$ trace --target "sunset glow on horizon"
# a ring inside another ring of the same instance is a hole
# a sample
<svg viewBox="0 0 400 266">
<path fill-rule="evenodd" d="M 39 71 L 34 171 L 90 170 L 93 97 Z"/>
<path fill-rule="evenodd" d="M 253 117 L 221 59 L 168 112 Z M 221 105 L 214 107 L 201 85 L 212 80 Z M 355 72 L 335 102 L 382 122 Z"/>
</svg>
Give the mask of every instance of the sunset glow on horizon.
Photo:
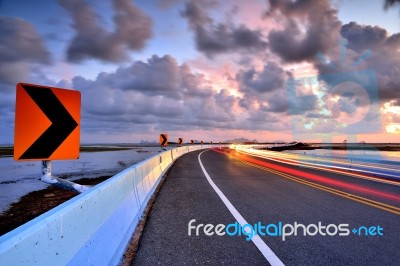
<svg viewBox="0 0 400 266">
<path fill-rule="evenodd" d="M 255 0 L 251 1 L 175 0 L 140 1 L 122 0 L 93 1 L 89 0 L 27 1 L 22 4 L 11 0 L 2 0 L 0 7 L 0 144 L 12 144 L 14 135 L 15 91 L 17 82 L 77 90 L 82 94 L 81 119 L 81 143 L 104 143 L 156 141 L 160 132 L 168 132 L 172 138 L 221 141 L 243 138 L 265 142 L 286 141 L 341 142 L 345 139 L 373 143 L 400 142 L 400 15 L 398 5 L 384 9 L 385 1 L 339 1 L 333 0 L 311 1 L 296 0 L 269 1 Z"/>
</svg>

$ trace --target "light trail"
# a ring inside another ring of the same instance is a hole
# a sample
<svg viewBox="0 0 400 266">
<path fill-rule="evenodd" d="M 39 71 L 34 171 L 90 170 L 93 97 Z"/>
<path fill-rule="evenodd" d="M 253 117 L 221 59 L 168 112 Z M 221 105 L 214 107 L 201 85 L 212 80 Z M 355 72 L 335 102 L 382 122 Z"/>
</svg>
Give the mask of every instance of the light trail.
<svg viewBox="0 0 400 266">
<path fill-rule="evenodd" d="M 304 180 L 320 183 L 338 188 L 350 190 L 359 192 L 398 202 L 400 202 L 400 195 L 396 195 L 389 193 L 383 192 L 376 189 L 364 187 L 360 185 L 351 184 L 344 181 L 335 180 L 327 177 L 295 169 L 274 163 L 258 159 L 256 157 L 241 153 L 236 151 L 232 152 L 226 152 L 226 150 L 219 150 L 213 149 L 214 151 L 225 154 L 236 159 L 240 161 L 249 163 L 269 169 L 282 173 L 292 175 L 298 178 L 302 178 Z M 348 174 L 344 172 L 340 174 Z"/>
<path fill-rule="evenodd" d="M 372 163 L 362 163 L 350 162 L 343 160 L 332 158 L 311 157 L 298 154 L 283 153 L 263 150 L 263 151 L 239 147 L 235 147 L 236 151 L 254 156 L 265 158 L 290 164 L 299 166 L 310 167 L 308 168 L 322 167 L 326 170 L 331 171 L 334 169 L 339 171 L 363 174 L 359 176 L 354 175 L 355 177 L 366 178 L 379 182 L 388 183 L 394 185 L 400 185 L 400 168 L 395 166 L 391 166 Z"/>
<path fill-rule="evenodd" d="M 342 167 L 328 164 L 316 163 L 317 159 L 314 163 L 307 163 L 302 160 L 298 159 L 293 159 L 283 158 L 286 154 L 278 156 L 261 154 L 255 154 L 251 152 L 248 152 L 244 150 L 240 150 L 240 153 L 249 154 L 247 155 L 255 156 L 278 162 L 292 165 L 304 167 L 341 174 L 347 175 L 372 181 L 384 183 L 393 185 L 400 186 L 400 180 L 389 180 L 385 178 L 377 177 L 376 174 L 382 174 L 376 172 L 366 171 L 354 168 L 358 164 L 352 164 L 353 167 Z M 321 162 L 326 162 L 330 163 L 330 160 L 322 159 L 317 160 Z M 387 175 L 391 176 L 399 178 L 399 176 Z M 340 161 L 339 161 L 341 164 L 346 164 Z M 388 169 L 383 167 L 382 167 L 382 169 Z M 290 153 L 286 155 L 291 155 Z"/>
</svg>

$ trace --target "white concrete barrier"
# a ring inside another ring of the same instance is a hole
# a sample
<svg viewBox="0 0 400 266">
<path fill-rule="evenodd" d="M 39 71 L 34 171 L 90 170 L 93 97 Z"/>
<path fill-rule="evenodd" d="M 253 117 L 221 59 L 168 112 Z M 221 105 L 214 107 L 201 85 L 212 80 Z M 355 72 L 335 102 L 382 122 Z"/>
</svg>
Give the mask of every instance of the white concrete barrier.
<svg viewBox="0 0 400 266">
<path fill-rule="evenodd" d="M 193 145 L 180 147 L 161 153 L 132 166 L 98 185 L 34 219 L 12 231 L 0 237 L 0 262 L 1 266 L 30 265 L 117 265 L 120 261 L 127 245 L 148 203 L 163 175 L 178 157 L 190 151 L 211 147 L 207 145 Z"/>
</svg>

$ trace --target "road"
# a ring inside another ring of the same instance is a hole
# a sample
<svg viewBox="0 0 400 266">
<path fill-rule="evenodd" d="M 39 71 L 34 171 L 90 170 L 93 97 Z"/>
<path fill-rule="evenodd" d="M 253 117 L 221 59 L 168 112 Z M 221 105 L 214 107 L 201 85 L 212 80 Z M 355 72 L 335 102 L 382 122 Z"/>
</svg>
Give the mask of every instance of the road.
<svg viewBox="0 0 400 266">
<path fill-rule="evenodd" d="M 133 265 L 174 264 L 251 265 L 397 265 L 400 260 L 399 248 L 400 230 L 400 186 L 393 184 L 389 184 L 356 177 L 313 169 L 308 169 L 239 153 L 228 149 L 217 149 L 188 153 L 177 160 L 170 170 L 151 210 L 140 243 Z M 233 234 L 237 220 L 241 224 L 249 224 L 270 225 L 267 230 L 261 227 L 261 234 L 250 239 L 250 231 L 246 231 L 240 236 L 230 236 L 224 231 L 216 229 L 218 224 L 231 225 L 228 231 Z M 296 221 L 298 236 L 293 235 Z M 205 224 L 211 224 L 205 230 Z"/>
</svg>

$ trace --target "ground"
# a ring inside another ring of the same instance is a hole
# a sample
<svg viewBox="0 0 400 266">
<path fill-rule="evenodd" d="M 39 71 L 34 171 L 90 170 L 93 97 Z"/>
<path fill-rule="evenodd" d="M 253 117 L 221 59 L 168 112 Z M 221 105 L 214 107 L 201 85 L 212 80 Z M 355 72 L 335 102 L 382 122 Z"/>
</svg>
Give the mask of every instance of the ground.
<svg viewBox="0 0 400 266">
<path fill-rule="evenodd" d="M 12 204 L 5 212 L 0 214 L 0 236 L 10 231 L 31 220 L 45 212 L 61 204 L 77 195 L 78 193 L 61 189 L 50 185 L 48 188 L 42 190 L 34 191 L 22 197 L 19 201 Z M 83 178 L 75 182 L 84 185 L 95 185 L 111 177 L 109 176 L 104 176 L 92 179 L 88 178 Z"/>
</svg>

